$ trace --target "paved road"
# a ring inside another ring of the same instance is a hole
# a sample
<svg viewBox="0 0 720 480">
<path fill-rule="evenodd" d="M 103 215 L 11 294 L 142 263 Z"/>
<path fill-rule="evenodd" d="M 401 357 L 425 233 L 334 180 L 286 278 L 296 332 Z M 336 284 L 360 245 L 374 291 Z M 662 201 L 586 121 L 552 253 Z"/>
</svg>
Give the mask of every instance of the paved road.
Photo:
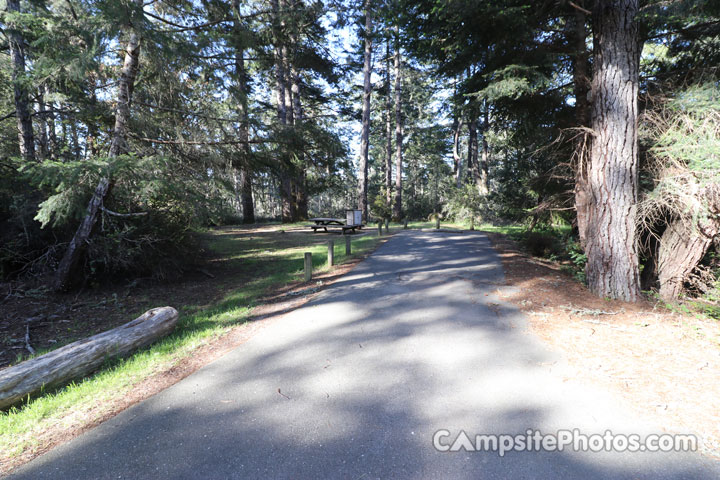
<svg viewBox="0 0 720 480">
<path fill-rule="evenodd" d="M 523 317 L 494 296 L 503 277 L 500 262 L 483 235 L 402 232 L 312 302 L 268 326 L 246 344 L 160 394 L 124 412 L 73 441 L 32 462 L 15 474 L 17 479 L 186 478 L 332 478 L 355 479 L 390 478 L 516 478 L 559 479 L 720 478 L 718 465 L 693 453 L 684 454 L 549 452 L 511 452 L 502 457 L 493 452 L 437 452 L 432 442 L 434 432 L 446 428 L 452 435 L 442 438 L 443 445 L 463 430 L 470 435 L 495 433 L 525 434 L 529 428 L 547 432 L 578 427 L 584 435 L 606 431 L 647 434 L 655 430 L 633 418 L 618 400 L 600 391 L 562 381 L 562 361 L 523 330 Z"/>
</svg>

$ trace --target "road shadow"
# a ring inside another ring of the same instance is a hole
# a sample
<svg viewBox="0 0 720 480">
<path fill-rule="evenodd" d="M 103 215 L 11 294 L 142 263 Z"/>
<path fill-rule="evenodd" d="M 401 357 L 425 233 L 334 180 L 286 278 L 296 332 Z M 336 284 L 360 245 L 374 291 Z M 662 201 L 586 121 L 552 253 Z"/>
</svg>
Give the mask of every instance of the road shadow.
<svg viewBox="0 0 720 480">
<path fill-rule="evenodd" d="M 523 434 L 532 429 L 550 433 L 560 428 L 635 431 L 635 424 L 602 407 L 609 399 L 564 384 L 549 366 L 559 359 L 525 331 L 522 315 L 493 294 L 503 279 L 499 260 L 484 236 L 410 232 L 398 235 L 308 304 L 272 324 L 246 344 L 155 397 L 128 410 L 90 432 L 23 467 L 12 478 L 362 478 L 541 478 L 592 479 L 719 478 L 716 468 L 695 455 L 558 452 L 537 451 L 511 452 L 501 458 L 496 452 L 438 452 L 432 445 L 433 434 L 439 430 L 477 434 Z"/>
</svg>

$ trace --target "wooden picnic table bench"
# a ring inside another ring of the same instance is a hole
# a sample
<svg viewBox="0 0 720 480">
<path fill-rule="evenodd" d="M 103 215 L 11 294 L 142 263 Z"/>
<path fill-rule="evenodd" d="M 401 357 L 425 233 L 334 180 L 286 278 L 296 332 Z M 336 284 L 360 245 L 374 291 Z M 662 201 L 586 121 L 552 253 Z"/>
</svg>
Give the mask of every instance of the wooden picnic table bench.
<svg viewBox="0 0 720 480">
<path fill-rule="evenodd" d="M 327 228 L 329 226 L 343 226 L 345 223 L 343 219 L 326 217 L 318 217 L 314 218 L 310 218 L 309 221 L 312 221 L 316 224 L 310 226 L 314 232 L 321 228 L 326 232 L 328 231 Z"/>
<path fill-rule="evenodd" d="M 313 221 L 316 225 L 309 225 L 313 230 L 313 232 L 317 232 L 318 229 L 322 229 L 326 232 L 328 232 L 328 227 L 339 227 L 344 235 L 347 231 L 351 231 L 354 233 L 356 229 L 360 229 L 365 225 L 359 224 L 355 224 L 347 225 L 344 220 L 340 218 L 320 217 L 310 218 L 309 221 Z"/>
<path fill-rule="evenodd" d="M 361 229 L 365 225 L 361 224 L 355 224 L 351 225 L 344 225 L 340 228 L 342 228 L 342 234 L 346 234 L 348 230 L 351 230 L 353 234 L 354 232 L 355 234 L 355 229 Z"/>
<path fill-rule="evenodd" d="M 310 218 L 309 221 L 314 221 L 317 226 L 340 225 L 345 225 L 345 220 L 341 218 L 319 217 L 314 218 Z"/>
</svg>

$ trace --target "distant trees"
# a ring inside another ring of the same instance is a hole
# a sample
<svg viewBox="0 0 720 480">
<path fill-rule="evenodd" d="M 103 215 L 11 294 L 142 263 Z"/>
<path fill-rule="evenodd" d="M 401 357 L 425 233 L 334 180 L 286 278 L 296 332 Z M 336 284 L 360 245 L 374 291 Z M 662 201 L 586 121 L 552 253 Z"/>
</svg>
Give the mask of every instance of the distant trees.
<svg viewBox="0 0 720 480">
<path fill-rule="evenodd" d="M 1 14 L 8 55 L 0 58 L 0 77 L 10 80 L 0 88 L 0 128 L 0 271 L 4 279 L 18 275 L 54 278 L 53 285 L 61 291 L 109 275 L 150 275 L 161 277 L 182 268 L 194 250 L 192 240 L 194 229 L 237 220 L 253 223 L 258 213 L 263 218 L 281 217 L 284 208 L 288 222 L 308 217 L 309 196 L 355 177 L 346 167 L 346 150 L 336 118 L 342 96 L 329 100 L 323 86 L 336 84 L 339 77 L 333 58 L 325 54 L 326 31 L 320 20 L 326 13 L 323 4 L 284 0 L 275 13 L 260 3 L 229 0 L 205 0 L 193 3 L 90 0 L 55 2 L 9 2 Z M 282 105 L 286 115 L 284 123 L 273 116 L 275 96 L 263 86 L 282 72 Z M 14 121 L 14 140 L 5 134 Z"/>
<path fill-rule="evenodd" d="M 30 102 L 28 92 L 28 80 L 26 76 L 26 70 L 25 39 L 20 25 L 22 16 L 19 0 L 8 0 L 6 3 L 7 33 L 6 32 L 12 66 L 12 81 L 14 93 L 14 102 L 21 156 L 27 161 L 35 161 L 35 143 L 30 111 Z"/>
<path fill-rule="evenodd" d="M 125 26 L 124 32 L 127 38 L 124 50 L 124 61 L 117 82 L 117 90 L 114 127 L 112 131 L 108 156 L 110 161 L 128 152 L 127 138 L 130 119 L 130 107 L 135 83 L 139 68 L 139 61 L 141 42 L 141 31 L 143 20 L 141 10 L 143 5 L 142 0 L 134 0 L 127 8 L 126 18 L 128 22 Z M 66 290 L 73 286 L 74 274 L 97 220 L 100 211 L 111 186 L 112 177 L 102 175 L 92 195 L 83 219 L 71 240 L 59 264 L 54 281 L 54 289 L 61 291 Z"/>
<path fill-rule="evenodd" d="M 230 0 L 171 1 L 107 0 L 9 0 L 1 14 L 4 57 L 0 58 L 0 276 L 53 278 L 59 290 L 104 276 L 163 275 L 181 269 L 192 248 L 193 231 L 212 225 L 270 219 L 295 222 L 314 214 L 335 215 L 357 204 L 367 216 L 425 218 L 438 211 L 461 218 L 527 221 L 531 230 L 560 220 L 572 224 L 587 261 L 586 275 L 590 289 L 599 295 L 636 301 L 641 289 L 657 288 L 663 298 L 676 298 L 685 288 L 711 284 L 718 234 L 714 219 L 717 161 L 714 155 L 713 104 L 718 79 L 720 10 L 716 2 L 668 2 L 628 0 L 556 2 L 484 1 L 457 4 L 440 1 L 373 0 L 330 2 L 299 0 L 248 1 Z M 682 142 L 691 138 L 701 156 L 690 155 Z"/>
<path fill-rule="evenodd" d="M 373 27 L 372 14 L 373 16 L 371 0 L 364 0 L 363 12 L 365 21 L 364 30 L 363 82 L 362 109 L 362 127 L 360 142 L 360 146 L 358 200 L 358 208 L 361 210 L 363 219 L 368 221 L 368 163 L 370 128 L 370 103 L 372 91 L 372 85 L 371 81 L 372 69 Z"/>
<path fill-rule="evenodd" d="M 395 37 L 394 72 L 395 77 L 394 94 L 395 120 L 395 140 L 396 144 L 395 161 L 396 172 L 395 177 L 395 193 L 393 207 L 393 217 L 398 221 L 403 218 L 402 193 L 403 151 L 403 127 L 402 104 L 402 63 L 399 38 L 399 29 L 396 24 L 394 29 Z"/>
<path fill-rule="evenodd" d="M 680 217 L 688 228 L 687 215 L 672 214 L 663 221 L 646 219 L 647 209 L 637 210 L 644 178 L 657 178 L 657 170 L 642 169 L 640 158 L 651 145 L 638 143 L 638 127 L 647 94 L 656 95 L 659 88 L 673 89 L 694 77 L 717 78 L 717 69 L 709 69 L 718 52 L 708 41 L 700 48 L 700 41 L 718 33 L 718 8 L 711 2 L 677 2 L 670 6 L 655 1 L 616 0 L 605 2 L 584 1 L 536 4 L 528 1 L 478 2 L 459 10 L 441 2 L 406 3 L 413 55 L 434 63 L 450 84 L 461 78 L 450 114 L 453 169 L 458 190 L 449 205 L 456 211 L 469 211 L 460 207 L 469 196 L 460 188 L 467 180 L 475 184 L 494 214 L 519 218 L 532 216 L 531 228 L 542 218 L 566 218 L 574 223 L 588 259 L 586 273 L 590 290 L 599 295 L 633 301 L 639 299 L 641 261 L 648 279 L 654 270 L 662 296 L 676 297 L 681 288 L 669 288 L 669 277 L 683 285 L 717 236 L 709 225 L 691 229 L 707 233 L 703 239 L 674 223 Z M 639 249 L 648 235 L 659 238 L 658 249 Z M 641 62 L 642 46 L 647 42 L 654 48 Z M 688 238 L 691 245 L 681 245 L 680 238 Z M 463 162 L 469 178 L 462 180 Z M 593 51 L 586 46 L 592 37 Z"/>
<path fill-rule="evenodd" d="M 240 7 L 240 0 L 233 0 L 233 23 L 231 39 L 229 43 L 234 47 L 234 59 L 235 63 L 234 78 L 234 100 L 236 104 L 238 119 L 238 139 L 241 143 L 239 148 L 240 152 L 236 167 L 234 190 L 240 197 L 239 202 L 242 206 L 243 223 L 248 224 L 255 223 L 255 211 L 252 192 L 252 152 L 250 146 L 249 85 L 249 77 L 244 59 L 251 34 L 244 25 Z"/>
</svg>

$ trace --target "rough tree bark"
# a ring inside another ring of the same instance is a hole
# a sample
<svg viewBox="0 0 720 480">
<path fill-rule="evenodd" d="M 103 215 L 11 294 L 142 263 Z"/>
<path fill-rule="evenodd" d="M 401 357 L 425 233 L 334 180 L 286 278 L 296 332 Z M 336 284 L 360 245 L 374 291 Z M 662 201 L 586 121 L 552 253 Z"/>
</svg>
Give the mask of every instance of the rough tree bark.
<svg viewBox="0 0 720 480">
<path fill-rule="evenodd" d="M 241 145 L 242 158 L 239 167 L 239 179 L 240 199 L 243 215 L 243 223 L 248 224 L 255 222 L 254 205 L 252 195 L 252 181 L 250 165 L 251 151 L 249 141 L 248 78 L 244 60 L 245 51 L 242 37 L 244 28 L 240 16 L 240 0 L 233 0 L 234 13 L 236 17 L 234 27 L 236 36 L 235 43 L 235 63 L 237 106 L 239 121 L 239 128 L 238 135 Z"/>
<path fill-rule="evenodd" d="M 669 225 L 661 237 L 658 252 L 658 275 L 660 287 L 659 294 L 664 300 L 671 301 L 678 298 L 683 289 L 685 281 L 689 278 L 691 273 L 703 258 L 714 239 L 720 232 L 720 222 L 716 219 L 711 219 L 695 226 L 685 221 L 678 220 Z"/>
<path fill-rule="evenodd" d="M 362 217 L 364 221 L 368 221 L 368 200 L 367 196 L 368 178 L 368 162 L 369 146 L 370 124 L 370 103 L 372 88 L 371 80 L 372 32 L 372 21 L 371 0 L 365 0 L 364 4 L 365 22 L 364 57 L 363 75 L 364 79 L 362 113 L 362 126 L 359 167 L 358 206 L 362 213 Z"/>
<path fill-rule="evenodd" d="M 27 161 L 35 161 L 35 151 L 33 127 L 31 118 L 29 98 L 25 75 L 25 43 L 22 32 L 11 22 L 6 31 L 9 45 L 12 68 L 12 77 L 19 143 L 21 156 Z M 11 14 L 20 14 L 20 0 L 6 0 L 6 11 Z"/>
<path fill-rule="evenodd" d="M 399 40 L 399 28 L 396 24 L 395 29 L 395 50 L 394 63 L 395 83 L 394 87 L 395 109 L 395 124 L 396 158 L 395 198 L 393 206 L 393 218 L 397 221 L 403 218 L 402 189 L 402 170 L 403 154 L 402 150 L 403 136 L 402 107 L 402 71 L 401 56 Z"/>
<path fill-rule="evenodd" d="M 392 206 L 392 112 L 393 106 L 392 95 L 391 76 L 390 72 L 391 68 L 391 56 L 390 37 L 388 36 L 386 44 L 385 81 L 387 91 L 386 92 L 385 132 L 386 140 L 385 176 L 386 202 L 388 206 Z"/>
<path fill-rule="evenodd" d="M 660 238 L 658 252 L 657 266 L 660 288 L 659 293 L 662 298 L 668 301 L 677 299 L 690 275 L 703 258 L 714 241 L 720 238 L 720 191 L 712 185 L 703 190 L 702 196 L 708 204 L 709 213 L 706 217 L 693 220 L 692 218 L 679 218 L 670 223 Z"/>
<path fill-rule="evenodd" d="M 591 108 L 588 96 L 590 91 L 589 54 L 586 43 L 587 39 L 587 20 L 583 0 L 577 0 L 576 5 L 581 8 L 573 7 L 573 15 L 571 19 L 570 42 L 574 51 L 572 59 L 576 125 L 580 127 L 589 128 Z M 580 134 L 575 144 L 575 154 L 577 159 L 575 165 L 575 180 L 574 193 L 577 224 L 581 246 L 585 249 L 588 218 L 588 203 L 590 198 L 587 175 L 585 134 Z"/>
<path fill-rule="evenodd" d="M 172 307 L 163 307 L 150 310 L 134 320 L 119 327 L 70 344 L 48 353 L 0 371 L 0 409 L 10 406 L 43 389 L 61 385 L 73 379 L 92 373 L 110 358 L 122 357 L 167 335 L 175 328 L 179 313 Z"/>
<path fill-rule="evenodd" d="M 134 85 L 138 70 L 141 38 L 135 27 L 131 24 L 128 28 L 128 38 L 125 50 L 125 56 L 118 84 L 117 102 L 115 112 L 115 121 L 108 157 L 113 158 L 127 152 L 127 130 L 130 118 L 130 107 Z M 60 263 L 55 277 L 54 288 L 60 292 L 69 289 L 74 283 L 73 275 L 97 220 L 99 210 L 110 188 L 111 182 L 110 178 L 104 177 L 99 181 L 88 205 L 84 219 L 74 235 Z M 135 4 L 138 9 L 142 10 L 142 0 L 135 0 Z"/>
<path fill-rule="evenodd" d="M 588 174 L 588 184 L 590 195 L 586 241 L 587 266 L 586 271 L 589 289 L 596 295 L 636 302 L 640 295 L 638 260 L 636 236 L 636 207 L 638 191 L 638 161 L 637 138 L 639 50 L 638 27 L 635 18 L 638 11 L 638 0 L 609 0 L 596 3 L 593 11 L 594 65 L 592 88 L 592 121 L 593 137 Z"/>
</svg>

